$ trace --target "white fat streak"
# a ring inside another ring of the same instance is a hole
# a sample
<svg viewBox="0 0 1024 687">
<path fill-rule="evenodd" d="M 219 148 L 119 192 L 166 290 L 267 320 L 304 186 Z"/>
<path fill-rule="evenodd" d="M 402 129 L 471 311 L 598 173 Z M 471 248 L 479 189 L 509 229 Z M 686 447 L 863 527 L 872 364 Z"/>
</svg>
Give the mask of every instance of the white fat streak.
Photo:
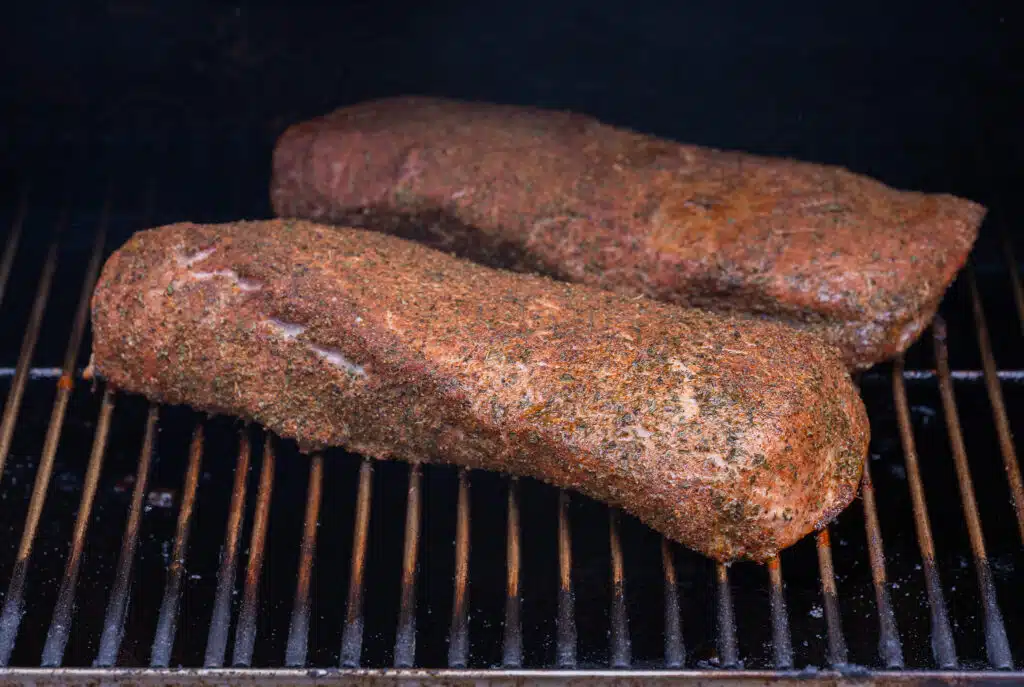
<svg viewBox="0 0 1024 687">
<path fill-rule="evenodd" d="M 257 282 L 240 276 L 234 270 L 224 269 L 210 272 L 190 271 L 190 277 L 196 281 L 203 281 L 211 279 L 215 277 L 223 277 L 232 281 L 240 290 L 249 292 L 261 290 L 262 286 Z"/>
<path fill-rule="evenodd" d="M 189 267 L 210 257 L 215 251 L 215 247 L 211 247 L 190 255 L 185 254 L 183 250 L 179 250 L 177 258 L 177 262 L 182 266 Z"/>
<path fill-rule="evenodd" d="M 250 292 L 261 290 L 262 286 L 259 282 L 242 277 L 235 270 L 224 269 L 212 271 L 203 271 L 189 270 L 189 279 L 193 281 L 204 281 L 219 277 L 223 277 L 229 279 L 243 291 Z M 207 259 L 214 254 L 216 248 L 210 247 L 189 255 L 179 248 L 176 258 L 177 263 L 183 267 L 191 267 Z"/>
<path fill-rule="evenodd" d="M 319 355 L 328 362 L 338 368 L 360 377 L 367 377 L 365 369 L 361 366 L 354 363 L 349 360 L 339 351 L 335 349 L 326 348 L 310 344 L 309 348 Z"/>
<path fill-rule="evenodd" d="M 348 359 L 337 349 L 323 347 L 310 343 L 303 343 L 307 348 L 334 366 L 356 376 L 363 377 L 367 376 L 364 368 Z M 307 330 L 305 326 L 276 319 L 269 319 L 264 322 L 274 328 L 279 336 L 286 341 L 293 341 Z"/>
</svg>

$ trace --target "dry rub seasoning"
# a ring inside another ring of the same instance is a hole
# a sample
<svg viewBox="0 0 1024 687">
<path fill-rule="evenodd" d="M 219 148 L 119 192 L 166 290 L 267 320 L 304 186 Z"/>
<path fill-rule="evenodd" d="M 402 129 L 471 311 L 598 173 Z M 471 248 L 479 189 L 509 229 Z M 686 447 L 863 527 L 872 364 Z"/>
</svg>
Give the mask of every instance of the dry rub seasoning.
<svg viewBox="0 0 1024 687">
<path fill-rule="evenodd" d="M 868 425 L 864 407 L 836 351 L 813 336 L 778 323 L 747 320 L 484 267 L 381 233 L 325 227 L 302 221 L 270 221 L 211 225 L 180 224 L 136 233 L 105 265 L 92 301 L 94 371 L 118 388 L 157 400 L 255 420 L 308 450 L 335 444 L 376 458 L 451 463 L 533 477 L 621 507 L 669 537 L 715 558 L 764 560 L 831 519 L 854 498 L 867 446 Z"/>
<path fill-rule="evenodd" d="M 373 100 L 292 127 L 279 139 L 274 155 L 271 197 L 277 215 L 368 227 L 405 236 L 492 266 L 545 273 L 556 278 L 687 305 L 768 315 L 817 332 L 838 347 L 850 368 L 864 368 L 904 351 L 930 322 L 943 295 L 968 256 L 986 210 L 978 204 L 948 195 L 901 191 L 841 168 L 684 145 L 609 126 L 579 114 L 420 97 Z"/>
</svg>

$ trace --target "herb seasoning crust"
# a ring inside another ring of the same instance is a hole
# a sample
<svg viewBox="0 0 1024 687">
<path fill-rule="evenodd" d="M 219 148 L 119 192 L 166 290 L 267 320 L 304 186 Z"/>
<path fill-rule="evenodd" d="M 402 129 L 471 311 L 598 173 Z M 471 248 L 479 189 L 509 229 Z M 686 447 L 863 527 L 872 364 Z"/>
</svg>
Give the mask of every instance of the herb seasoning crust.
<svg viewBox="0 0 1024 687">
<path fill-rule="evenodd" d="M 543 273 L 556 278 L 687 305 L 771 316 L 817 332 L 838 347 L 850 369 L 864 368 L 904 351 L 931 320 L 945 292 L 969 254 L 985 212 L 981 205 L 948 195 L 900 191 L 841 168 L 684 145 L 610 126 L 579 114 L 423 97 L 403 97 L 367 102 L 291 127 L 279 140 L 274 154 L 271 198 L 276 214 L 388 231 L 493 266 Z"/>
<path fill-rule="evenodd" d="M 449 463 L 536 478 L 622 508 L 670 538 L 714 558 L 766 560 L 831 519 L 854 499 L 867 447 L 869 428 L 863 404 L 836 351 L 817 337 L 779 323 L 705 312 L 524 274 L 492 269 L 378 232 L 279 220 L 215 225 L 179 224 L 138 232 L 106 262 L 92 300 L 93 370 L 117 388 L 163 402 L 254 420 L 309 451 L 335 445 L 376 458 Z"/>
</svg>

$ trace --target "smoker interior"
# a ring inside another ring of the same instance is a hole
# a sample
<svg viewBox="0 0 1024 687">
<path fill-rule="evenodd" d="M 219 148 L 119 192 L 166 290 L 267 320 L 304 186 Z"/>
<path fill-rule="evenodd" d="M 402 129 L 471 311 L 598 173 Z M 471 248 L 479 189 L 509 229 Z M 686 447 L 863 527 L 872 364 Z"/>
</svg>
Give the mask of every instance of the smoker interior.
<svg viewBox="0 0 1024 687">
<path fill-rule="evenodd" d="M 271 439 L 271 462 L 263 430 L 177 408 L 158 408 L 148 472 L 138 473 L 150 410 L 143 399 L 115 393 L 108 427 L 102 419 L 105 388 L 79 378 L 90 348 L 87 325 L 76 343 L 73 326 L 94 265 L 140 228 L 181 220 L 210 221 L 268 217 L 267 184 L 272 141 L 287 123 L 354 99 L 411 90 L 589 108 L 583 95 L 555 96 L 559 82 L 516 91 L 474 86 L 403 81 L 393 56 L 384 68 L 289 107 L 219 103 L 211 87 L 202 103 L 177 81 L 129 87 L 115 79 L 93 83 L 106 106 L 43 117 L 32 103 L 13 108 L 3 153 L 0 225 L 11 271 L 0 287 L 0 394 L 11 433 L 0 489 L 0 681 L 40 677 L 28 669 L 49 666 L 103 671 L 154 666 L 336 669 L 405 667 L 501 670 L 569 668 L 584 676 L 606 668 L 736 679 L 802 671 L 803 676 L 939 670 L 938 678 L 1024 679 L 1024 618 L 1022 533 L 1006 465 L 1017 465 L 1013 439 L 1024 427 L 1024 316 L 1015 254 L 1022 255 L 1010 179 L 999 170 L 1009 153 L 992 119 L 939 165 L 936 142 L 893 145 L 898 137 L 913 141 L 908 122 L 869 134 L 850 123 L 866 112 L 841 115 L 810 107 L 803 125 L 763 119 L 761 129 L 709 129 L 714 113 L 694 117 L 691 131 L 658 120 L 656 99 L 607 99 L 589 109 L 623 123 L 693 141 L 846 164 L 900 185 L 964 193 L 992 208 L 967 272 L 953 285 L 941 308 L 950 373 L 937 364 L 934 328 L 899 363 L 877 366 L 859 379 L 871 420 L 871 503 L 860 497 L 826 531 L 783 552 L 778 569 L 739 563 L 725 568 L 663 540 L 631 517 L 527 479 L 512 482 L 495 474 L 425 465 L 416 490 L 407 464 L 365 461 L 337 449 L 311 460 L 288 442 Z M 985 547 L 983 557 L 972 546 L 950 432 L 952 416 L 940 393 L 944 381 L 951 385 Z M 219 47 L 273 23 L 274 11 L 260 4 L 218 14 Z M 280 94 L 288 69 L 324 56 L 312 48 L 283 66 L 256 65 L 231 82 L 240 89 L 256 71 Z M 86 474 L 99 430 L 108 429 L 86 530 L 76 538 L 76 518 L 91 487 Z M 242 436 L 251 449 L 237 529 L 230 526 Z M 419 503 L 414 567 L 410 567 L 408 499 Z M 198 53 L 210 65 L 233 66 L 225 46 Z M 352 566 L 359 522 L 367 524 L 364 565 Z M 108 9 L 144 23 L 147 9 L 113 2 Z M 65 394 L 69 405 L 47 449 L 46 434 Z M 325 22 L 324 10 L 299 5 L 308 25 Z M 55 640 L 62 611 L 70 622 L 63 651 Z M 59 369 L 68 358 L 75 384 L 63 391 Z M 190 451 L 198 425 L 204 429 L 198 468 Z M 137 475 L 146 479 L 135 506 L 138 531 L 130 529 Z M 361 479 L 370 496 L 366 519 L 357 510 Z M 259 546 L 261 486 L 266 527 L 265 546 Z M 365 7 L 341 18 L 372 23 Z M 919 528 L 930 526 L 934 564 Z M 55 20 L 63 26 L 82 20 L 73 11 Z M 232 531 L 237 538 L 237 558 L 225 554 Z M 44 306 L 34 338 L 33 306 Z M 518 558 L 508 549 L 511 532 L 517 533 Z M 925 501 L 912 496 L 917 473 Z M 173 566 L 176 542 L 184 557 Z"/>
</svg>

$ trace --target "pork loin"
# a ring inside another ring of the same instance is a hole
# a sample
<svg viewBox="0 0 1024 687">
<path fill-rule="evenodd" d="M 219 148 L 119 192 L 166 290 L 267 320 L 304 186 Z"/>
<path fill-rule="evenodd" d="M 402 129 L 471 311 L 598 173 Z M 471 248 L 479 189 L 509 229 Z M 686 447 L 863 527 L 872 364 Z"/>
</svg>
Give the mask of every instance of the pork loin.
<svg viewBox="0 0 1024 687">
<path fill-rule="evenodd" d="M 543 273 L 556 278 L 687 305 L 768 315 L 818 332 L 839 347 L 849 368 L 864 368 L 906 350 L 932 318 L 945 291 L 968 256 L 985 212 L 979 204 L 951 196 L 901 191 L 840 168 L 685 145 L 606 125 L 580 114 L 422 97 L 405 97 L 362 103 L 289 128 L 278 141 L 273 160 L 272 203 L 277 215 L 368 227 L 416 239 L 489 265 Z"/>
<path fill-rule="evenodd" d="M 855 497 L 869 437 L 865 409 L 836 351 L 817 337 L 781 324 L 704 312 L 535 276 L 491 269 L 385 234 L 290 220 L 212 225 L 179 224 L 137 233 L 106 262 L 92 300 L 93 370 L 117 388 L 159 401 L 255 420 L 308 451 L 335 445 L 376 458 L 450 463 L 536 478 L 625 509 L 668 537 L 718 559 L 750 558 L 762 562 L 828 521 Z"/>
</svg>

